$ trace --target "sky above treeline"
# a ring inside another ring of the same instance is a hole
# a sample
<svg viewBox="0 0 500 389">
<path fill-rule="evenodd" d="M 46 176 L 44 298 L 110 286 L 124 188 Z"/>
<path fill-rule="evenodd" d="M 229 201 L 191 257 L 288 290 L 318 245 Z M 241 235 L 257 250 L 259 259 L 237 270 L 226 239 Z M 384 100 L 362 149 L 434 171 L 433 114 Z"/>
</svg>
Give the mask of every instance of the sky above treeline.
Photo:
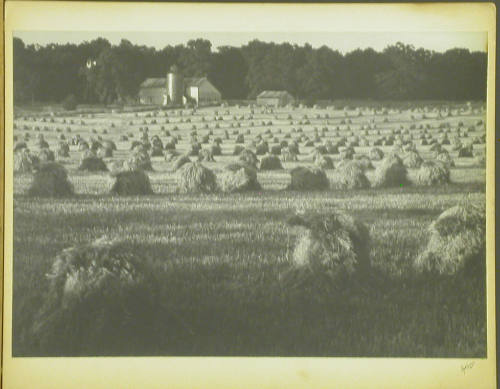
<svg viewBox="0 0 500 389">
<path fill-rule="evenodd" d="M 140 31 L 136 32 L 92 31 L 15 31 L 14 36 L 22 39 L 25 44 L 39 44 L 43 46 L 53 43 L 58 44 L 72 43 L 77 44 L 101 37 L 107 39 L 111 44 L 118 45 L 123 38 L 134 44 L 154 47 L 159 50 L 169 45 L 185 44 L 192 39 L 202 38 L 210 41 L 215 52 L 219 46 L 231 46 L 240 47 L 255 39 L 268 42 L 296 44 L 302 46 L 308 42 L 314 49 L 325 45 L 344 54 L 357 49 L 372 48 L 377 51 L 382 51 L 385 47 L 400 42 L 433 51 L 442 52 L 454 48 L 463 48 L 472 51 L 487 52 L 487 34 L 483 32 L 374 32 L 269 32 L 175 32 L 152 32 Z"/>
</svg>

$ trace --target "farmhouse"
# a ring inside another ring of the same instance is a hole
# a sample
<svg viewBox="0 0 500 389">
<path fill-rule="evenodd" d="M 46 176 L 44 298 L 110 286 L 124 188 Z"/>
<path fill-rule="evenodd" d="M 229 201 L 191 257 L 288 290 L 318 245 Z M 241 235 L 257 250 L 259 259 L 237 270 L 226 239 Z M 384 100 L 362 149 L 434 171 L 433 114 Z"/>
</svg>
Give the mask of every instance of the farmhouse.
<svg viewBox="0 0 500 389">
<path fill-rule="evenodd" d="M 140 103 L 145 104 L 179 106 L 184 105 L 189 102 L 191 102 L 199 106 L 217 105 L 221 103 L 221 94 L 213 84 L 206 77 L 184 78 L 175 65 L 171 68 L 166 78 L 148 78 L 140 85 L 139 96 Z"/>
<path fill-rule="evenodd" d="M 292 95 L 286 91 L 262 91 L 257 97 L 257 104 L 267 106 L 283 106 L 294 103 L 294 99 Z"/>
</svg>

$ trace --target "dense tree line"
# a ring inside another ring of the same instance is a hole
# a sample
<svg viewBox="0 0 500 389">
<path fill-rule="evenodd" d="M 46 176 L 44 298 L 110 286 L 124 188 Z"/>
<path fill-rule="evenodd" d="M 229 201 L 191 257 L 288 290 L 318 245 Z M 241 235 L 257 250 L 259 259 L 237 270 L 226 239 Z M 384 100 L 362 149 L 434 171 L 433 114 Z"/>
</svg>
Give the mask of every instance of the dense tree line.
<svg viewBox="0 0 500 389">
<path fill-rule="evenodd" d="M 315 49 L 309 45 L 300 46 L 287 43 L 277 44 L 254 40 L 241 47 L 222 47 L 213 51 L 210 41 L 202 39 L 191 40 L 185 45 L 167 46 L 160 50 L 150 47 L 135 45 L 124 39 L 117 46 L 102 38 L 78 44 L 25 45 L 21 39 L 14 38 L 13 46 L 14 76 L 14 97 L 16 102 L 58 102 L 73 94 L 80 103 L 123 103 L 136 101 L 141 82 L 150 77 L 164 77 L 171 65 L 177 64 L 185 76 L 207 76 L 221 92 L 224 99 L 239 99 L 254 98 L 261 90 L 287 90 L 296 97 L 306 102 L 339 99 L 408 99 L 485 100 L 487 60 L 486 53 L 457 48 L 440 53 L 398 43 L 378 52 L 372 49 L 355 50 L 344 55 L 325 46 Z"/>
</svg>

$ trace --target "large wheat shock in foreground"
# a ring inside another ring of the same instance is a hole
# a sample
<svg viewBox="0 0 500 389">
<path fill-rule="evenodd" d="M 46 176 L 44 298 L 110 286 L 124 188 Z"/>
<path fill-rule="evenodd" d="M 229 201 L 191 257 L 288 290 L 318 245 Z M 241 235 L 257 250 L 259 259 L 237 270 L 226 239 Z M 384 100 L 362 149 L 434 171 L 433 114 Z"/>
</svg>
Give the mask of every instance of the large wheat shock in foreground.
<svg viewBox="0 0 500 389">
<path fill-rule="evenodd" d="M 429 226 L 430 238 L 426 248 L 418 257 L 415 262 L 415 267 L 420 271 L 427 271 L 450 275 L 464 272 L 466 276 L 484 276 L 486 261 L 486 224 L 485 209 L 464 201 L 459 204 L 446 210 Z"/>
<path fill-rule="evenodd" d="M 297 213 L 288 220 L 288 224 L 294 226 L 300 226 L 304 228 L 297 241 L 293 254 L 293 263 L 295 267 L 309 270 L 314 274 L 327 274 L 333 281 L 343 276 L 350 276 L 357 272 L 367 271 L 370 265 L 369 254 L 370 240 L 369 231 L 365 225 L 352 217 L 337 211 L 327 213 L 309 212 Z"/>
<path fill-rule="evenodd" d="M 132 343 L 138 332 L 144 332 L 151 323 L 146 320 L 156 308 L 154 284 L 145 264 L 145 259 L 132 252 L 130 245 L 103 237 L 90 243 L 73 246 L 65 249 L 57 255 L 48 274 L 49 285 L 44 294 L 43 304 L 39 309 L 28 336 L 41 353 L 60 355 L 83 355 L 103 349 L 118 353 L 134 347 Z M 147 339 L 149 334 L 144 334 L 143 339 Z"/>
</svg>

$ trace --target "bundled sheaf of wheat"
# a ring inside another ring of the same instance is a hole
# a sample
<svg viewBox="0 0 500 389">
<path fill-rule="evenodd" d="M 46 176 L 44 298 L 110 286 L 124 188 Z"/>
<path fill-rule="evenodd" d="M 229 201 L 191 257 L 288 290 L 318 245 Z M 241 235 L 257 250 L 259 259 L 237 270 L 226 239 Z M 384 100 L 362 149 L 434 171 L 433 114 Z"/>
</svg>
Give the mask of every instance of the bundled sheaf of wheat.
<svg viewBox="0 0 500 389">
<path fill-rule="evenodd" d="M 211 149 L 203 149 L 199 151 L 198 157 L 198 161 L 203 162 L 215 162 L 214 156 L 213 155 Z"/>
<path fill-rule="evenodd" d="M 360 165 L 359 161 L 340 161 L 342 162 L 338 165 L 331 183 L 332 188 L 341 190 L 350 189 L 362 189 L 370 187 L 370 183 L 368 179 L 365 174 L 365 169 Z"/>
<path fill-rule="evenodd" d="M 310 282 L 317 283 L 325 280 L 329 283 L 334 283 L 356 274 L 367 274 L 370 268 L 369 252 L 370 248 L 370 236 L 367 227 L 362 223 L 348 215 L 337 211 L 320 214 L 316 211 L 306 211 L 298 212 L 287 221 L 290 226 L 300 226 L 302 230 L 297 239 L 292 257 L 292 267 L 283 278 L 286 283 L 288 278 L 295 282 L 300 279 L 304 283 Z"/>
<path fill-rule="evenodd" d="M 408 168 L 419 168 L 423 162 L 423 160 L 421 156 L 415 151 L 407 151 L 403 156 L 403 164 Z"/>
<path fill-rule="evenodd" d="M 136 170 L 153 171 L 150 157 L 147 151 L 140 147 L 133 151 L 129 158 L 125 161 L 124 165 L 124 169 L 133 171 Z"/>
<path fill-rule="evenodd" d="M 456 274 L 463 271 L 469 276 L 479 276 L 484 274 L 486 259 L 485 254 L 486 246 L 486 224 L 485 209 L 472 204 L 469 200 L 464 200 L 459 204 L 446 210 L 429 226 L 430 239 L 425 250 L 415 259 L 415 266 L 417 270 L 435 272 L 442 274 Z"/>
<path fill-rule="evenodd" d="M 329 183 L 328 179 L 324 170 L 318 167 L 314 167 L 298 166 L 290 171 L 291 181 L 287 189 L 294 190 L 325 190 L 329 188 Z"/>
<path fill-rule="evenodd" d="M 119 170 L 111 172 L 109 179 L 109 193 L 116 195 L 125 196 L 148 195 L 153 193 L 150 181 L 148 176 L 143 170 Z"/>
<path fill-rule="evenodd" d="M 259 161 L 256 155 L 253 151 L 248 149 L 243 149 L 239 154 L 239 156 L 238 161 L 257 167 Z"/>
<path fill-rule="evenodd" d="M 298 161 L 298 157 L 296 153 L 289 149 L 291 148 L 288 147 L 284 147 L 281 151 L 281 158 L 283 162 L 293 162 Z"/>
<path fill-rule="evenodd" d="M 374 147 L 370 149 L 369 154 L 369 158 L 372 160 L 382 160 L 384 156 L 384 155 L 383 151 L 376 147 Z"/>
<path fill-rule="evenodd" d="M 176 177 L 178 193 L 212 193 L 217 191 L 216 175 L 212 171 L 198 162 L 194 162 L 192 163 L 187 163 L 178 170 Z"/>
<path fill-rule="evenodd" d="M 422 163 L 420 168 L 417 173 L 416 179 L 418 184 L 425 186 L 437 185 L 446 184 L 450 182 L 450 172 L 448 168 L 444 162 L 438 161 L 427 161 Z"/>
<path fill-rule="evenodd" d="M 407 185 L 409 182 L 407 178 L 407 170 L 400 158 L 396 155 L 390 155 L 385 157 L 377 167 L 375 171 L 374 178 L 374 186 L 379 187 L 391 187 L 403 185 Z"/>
<path fill-rule="evenodd" d="M 84 157 L 81 161 L 79 167 L 78 165 L 78 170 L 85 171 L 95 172 L 98 171 L 108 171 L 108 169 L 106 163 L 99 157 L 92 153 L 91 154 Z"/>
<path fill-rule="evenodd" d="M 445 166 L 449 168 L 455 166 L 454 160 L 446 150 L 441 150 L 443 151 L 438 152 L 436 156 L 436 160 L 441 162 L 445 164 Z"/>
<path fill-rule="evenodd" d="M 30 173 L 34 171 L 36 167 L 39 163 L 39 159 L 34 155 L 26 148 L 21 149 L 21 150 L 14 152 L 14 172 L 19 173 Z"/>
<path fill-rule="evenodd" d="M 275 155 L 269 154 L 267 154 L 261 158 L 259 166 L 259 170 L 278 170 L 283 169 L 283 167 L 279 158 Z"/>
<path fill-rule="evenodd" d="M 257 179 L 257 172 L 252 166 L 241 163 L 235 163 L 226 165 L 221 173 L 217 174 L 217 184 L 219 189 L 223 192 L 230 193 L 260 190 L 261 186 Z"/>
<path fill-rule="evenodd" d="M 42 163 L 37 165 L 31 184 L 28 190 L 28 195 L 36 197 L 60 197 L 71 196 L 74 192 L 72 183 L 69 180 L 67 170 L 60 164 L 53 162 L 49 162 L 47 163 Z"/>
<path fill-rule="evenodd" d="M 333 161 L 329 156 L 318 153 L 316 153 L 313 160 L 315 165 L 323 169 L 334 169 L 334 165 Z"/>
<path fill-rule="evenodd" d="M 48 288 L 44 293 L 43 303 L 37 313 L 29 335 L 32 342 L 42 353 L 46 350 L 57 350 L 58 355 L 74 355 L 85 354 L 88 350 L 99 350 L 104 343 L 111 347 L 122 347 L 121 343 L 146 324 L 142 322 L 143 313 L 154 310 L 154 293 L 150 275 L 142 264 L 140 258 L 136 257 L 125 244 L 104 237 L 93 242 L 67 248 L 58 254 L 46 276 L 48 280 Z"/>
</svg>

